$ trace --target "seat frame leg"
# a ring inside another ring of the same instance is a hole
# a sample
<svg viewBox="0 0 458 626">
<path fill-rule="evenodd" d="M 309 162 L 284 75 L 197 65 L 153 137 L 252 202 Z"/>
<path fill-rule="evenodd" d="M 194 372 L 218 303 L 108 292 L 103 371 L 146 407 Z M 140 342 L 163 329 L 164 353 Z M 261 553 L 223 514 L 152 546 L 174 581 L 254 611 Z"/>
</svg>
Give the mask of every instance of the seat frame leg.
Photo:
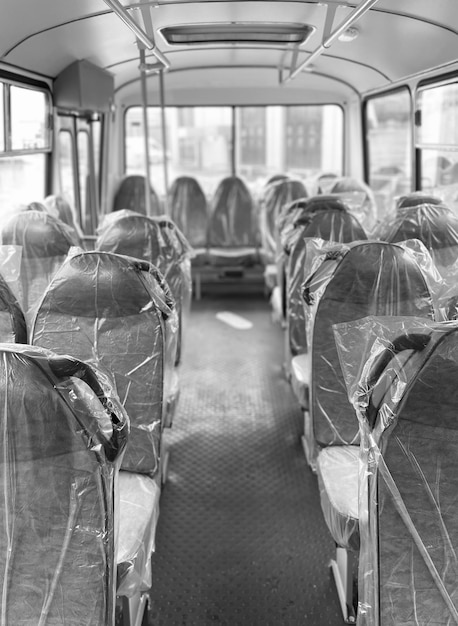
<svg viewBox="0 0 458 626">
<path fill-rule="evenodd" d="M 304 417 L 304 433 L 301 438 L 302 444 L 308 465 L 314 474 L 317 470 L 316 461 L 318 452 L 318 448 L 314 439 L 313 434 L 313 429 L 311 421 L 311 417 L 309 411 L 305 410 L 303 411 Z"/>
<path fill-rule="evenodd" d="M 336 548 L 336 558 L 331 561 L 330 565 L 335 582 L 345 624 L 356 624 L 356 614 L 353 595 L 354 584 L 353 575 L 353 566 L 355 555 L 356 554 L 343 548 L 338 546 Z"/>
<path fill-rule="evenodd" d="M 142 626 L 144 623 L 144 616 L 147 608 L 148 600 L 148 595 L 145 593 L 138 593 L 131 597 L 122 597 L 123 626 Z"/>
</svg>

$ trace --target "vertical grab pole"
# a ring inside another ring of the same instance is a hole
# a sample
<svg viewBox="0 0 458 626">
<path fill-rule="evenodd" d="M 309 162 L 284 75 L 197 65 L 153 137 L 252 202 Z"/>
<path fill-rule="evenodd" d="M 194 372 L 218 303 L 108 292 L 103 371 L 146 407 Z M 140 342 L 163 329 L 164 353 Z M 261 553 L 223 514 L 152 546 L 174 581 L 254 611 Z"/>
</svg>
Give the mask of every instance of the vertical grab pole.
<svg viewBox="0 0 458 626">
<path fill-rule="evenodd" d="M 144 179 L 145 185 L 145 209 L 148 216 L 152 215 L 150 186 L 150 170 L 149 147 L 149 133 L 147 113 L 147 97 L 146 74 L 142 68 L 141 71 L 142 112 L 143 119 L 144 141 L 144 157 L 145 175 Z M 141 68 L 145 66 L 145 49 L 139 45 L 140 61 L 140 66 Z"/>
<path fill-rule="evenodd" d="M 163 160 L 164 182 L 165 187 L 164 202 L 165 211 L 168 215 L 168 192 L 169 188 L 168 175 L 167 150 L 167 136 L 166 127 L 165 104 L 164 74 L 164 69 L 159 71 L 160 100 L 161 116 L 162 143 L 163 149 Z"/>
</svg>

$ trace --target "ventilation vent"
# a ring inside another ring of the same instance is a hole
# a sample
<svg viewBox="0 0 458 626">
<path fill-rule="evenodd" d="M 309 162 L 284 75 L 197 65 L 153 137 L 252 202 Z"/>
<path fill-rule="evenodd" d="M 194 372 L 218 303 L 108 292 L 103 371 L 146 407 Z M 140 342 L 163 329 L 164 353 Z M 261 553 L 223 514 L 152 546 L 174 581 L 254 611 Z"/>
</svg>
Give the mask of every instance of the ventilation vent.
<svg viewBox="0 0 458 626">
<path fill-rule="evenodd" d="M 235 44 L 242 43 L 246 44 L 281 45 L 301 45 L 311 36 L 315 29 L 312 25 L 296 23 L 264 23 L 254 22 L 252 23 L 213 23 L 170 27 L 166 27 L 160 30 L 161 34 L 169 45 L 191 45 L 214 44 Z"/>
</svg>

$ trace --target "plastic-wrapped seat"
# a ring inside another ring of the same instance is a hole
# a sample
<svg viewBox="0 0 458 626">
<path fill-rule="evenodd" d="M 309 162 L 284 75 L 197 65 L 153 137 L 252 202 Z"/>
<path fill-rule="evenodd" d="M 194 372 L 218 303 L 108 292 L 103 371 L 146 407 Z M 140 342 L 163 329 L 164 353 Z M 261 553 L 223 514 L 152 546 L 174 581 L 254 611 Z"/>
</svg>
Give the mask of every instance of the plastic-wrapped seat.
<svg viewBox="0 0 458 626">
<path fill-rule="evenodd" d="M 159 468 L 161 427 L 166 414 L 164 398 L 168 396 L 164 381 L 166 368 L 171 366 L 165 347 L 164 320 L 173 315 L 155 275 L 153 266 L 149 263 L 115 254 L 94 251 L 75 254 L 69 257 L 51 282 L 38 309 L 33 328 L 32 342 L 60 353 L 69 353 L 78 358 L 92 362 L 113 376 L 118 394 L 130 418 L 131 433 L 122 464 L 122 469 L 154 476 Z"/>
<path fill-rule="evenodd" d="M 271 264 L 275 262 L 278 239 L 277 224 L 277 217 L 284 206 L 289 205 L 296 200 L 307 197 L 307 191 L 304 185 L 300 180 L 289 179 L 285 179 L 270 183 L 264 192 L 260 208 L 261 257 L 265 265 Z"/>
<path fill-rule="evenodd" d="M 200 185 L 196 179 L 188 176 L 181 176 L 174 181 L 169 191 L 168 200 L 172 220 L 184 234 L 195 253 L 192 260 L 193 266 L 205 264 L 207 257 L 207 250 L 208 212 L 207 199 Z"/>
<path fill-rule="evenodd" d="M 287 331 L 285 357 L 287 369 L 291 369 L 291 381 L 296 395 L 303 409 L 308 407 L 307 391 L 308 383 L 306 377 L 307 357 L 303 357 L 307 351 L 307 344 L 305 326 L 305 316 L 301 288 L 305 278 L 307 240 L 311 238 L 320 238 L 321 240 L 348 243 L 354 241 L 367 239 L 366 234 L 356 218 L 349 213 L 345 204 L 336 197 L 328 196 L 316 196 L 308 203 L 306 212 L 302 211 L 295 221 L 296 231 L 290 242 L 291 247 L 287 259 L 286 279 Z"/>
<path fill-rule="evenodd" d="M 316 269 L 306 280 L 303 286 L 304 305 L 311 384 L 309 389 L 310 401 L 310 412 L 306 413 L 305 438 L 311 460 L 321 448 L 333 445 L 346 445 L 357 444 L 359 440 L 358 425 L 346 393 L 333 331 L 333 325 L 373 315 L 388 316 L 398 315 L 423 317 L 434 319 L 437 315 L 436 304 L 431 287 L 435 277 L 429 275 L 430 259 L 427 250 L 418 242 L 412 242 L 412 248 L 408 244 L 392 244 L 376 241 L 359 241 L 347 244 L 328 244 L 318 241 L 315 257 L 308 260 Z"/>
<path fill-rule="evenodd" d="M 130 210 L 147 216 L 147 208 L 145 194 L 145 177 L 140 175 L 127 175 L 121 182 L 115 195 L 112 212 L 123 210 Z M 155 190 L 150 185 L 150 206 L 151 216 L 157 215 L 161 215 L 162 209 L 160 200 Z"/>
<path fill-rule="evenodd" d="M 29 326 L 33 317 L 34 311 L 51 279 L 62 264 L 70 248 L 79 244 L 73 232 L 69 227 L 46 212 L 32 210 L 18 213 L 10 217 L 1 227 L 1 243 L 22 247 L 20 276 L 21 294 L 20 303 Z"/>
<path fill-rule="evenodd" d="M 443 205 L 443 201 L 438 197 L 431 195 L 421 191 L 417 191 L 404 195 L 397 199 L 396 204 L 396 210 L 417 206 L 422 204 L 439 205 Z"/>
<path fill-rule="evenodd" d="M 396 218 L 379 230 L 379 237 L 385 241 L 396 242 L 409 238 L 417 238 L 424 244 L 429 251 L 443 280 L 443 289 L 441 297 L 444 314 L 451 319 L 456 319 L 458 306 L 458 219 L 446 205 L 440 203 L 419 204 L 398 209 Z"/>
<path fill-rule="evenodd" d="M 129 211 L 120 211 L 115 214 L 111 214 L 101 225 L 95 247 L 98 251 L 110 252 L 130 256 L 150 262 L 160 271 L 167 283 L 175 300 L 179 323 L 177 340 L 178 340 L 175 363 L 180 363 L 184 319 L 190 308 L 192 289 L 192 284 L 190 262 L 191 250 L 185 239 L 177 229 L 173 222 L 166 217 L 151 218 Z"/>
<path fill-rule="evenodd" d="M 128 423 L 125 413 L 114 395 L 109 396 L 106 384 L 90 366 L 69 357 L 61 357 L 34 347 L 14 344 L 0 344 L 0 393 L 2 410 L 1 445 L 1 496 L 0 500 L 1 582 L 3 591 L 1 603 L 2 623 L 11 625 L 94 626 L 113 623 L 115 592 L 115 525 L 114 520 L 116 475 L 127 435 Z"/>
<path fill-rule="evenodd" d="M 349 207 L 351 212 L 358 220 L 368 235 L 373 233 L 377 225 L 378 216 L 377 215 L 377 207 L 374 195 L 370 187 L 364 182 L 352 177 L 341 177 L 336 180 L 331 187 L 329 193 L 339 195 Z"/>
<path fill-rule="evenodd" d="M 82 232 L 70 204 L 61 196 L 57 195 L 49 195 L 44 199 L 43 203 L 46 209 L 50 214 L 63 222 L 73 229 L 76 238 L 80 246 L 82 246 L 83 233 Z"/>
<path fill-rule="evenodd" d="M 309 411 L 305 411 L 303 442 L 308 461 L 317 471 L 322 509 L 327 525 L 337 545 L 337 555 L 332 564 L 343 609 L 352 607 L 352 579 L 350 575 L 349 556 L 359 546 L 358 519 L 358 462 L 360 437 L 358 420 L 348 398 L 334 333 L 334 325 L 360 319 L 369 315 L 388 316 L 400 315 L 433 319 L 437 313 L 433 296 L 429 286 L 432 276 L 428 276 L 429 254 L 419 242 L 411 242 L 418 247 L 374 241 L 335 245 L 330 244 L 323 249 L 321 265 L 317 259 L 316 270 L 304 283 L 304 293 L 310 375 L 309 398 Z"/>
<path fill-rule="evenodd" d="M 219 184 L 215 192 L 211 206 L 208 236 L 208 244 L 209 248 L 208 255 L 210 264 L 221 266 L 251 266 L 259 262 L 258 248 L 259 242 L 259 234 L 254 202 L 249 190 L 241 178 L 235 176 L 223 179 Z"/>
<path fill-rule="evenodd" d="M 360 531 L 361 535 L 358 624 L 365 626 L 396 626 L 400 624 L 432 624 L 446 626 L 458 622 L 458 567 L 456 555 L 458 551 L 458 412 L 458 324 L 449 322 L 422 329 L 412 323 L 404 335 L 391 337 L 391 342 L 382 342 L 378 336 L 372 348 L 353 398 L 364 436 L 361 454 L 362 468 L 370 468 L 360 474 Z"/>
<path fill-rule="evenodd" d="M 294 240 L 295 232 L 295 220 L 303 214 L 308 212 L 310 205 L 316 203 L 316 197 L 310 198 L 300 198 L 295 200 L 288 204 L 282 206 L 276 218 L 276 230 L 277 236 L 275 256 L 276 268 L 276 285 L 272 293 L 271 302 L 274 313 L 274 317 L 279 319 L 285 327 L 286 323 L 287 306 L 286 295 L 286 271 L 287 259 L 290 249 L 290 239 Z M 322 206 L 319 201 L 318 206 Z"/>
</svg>

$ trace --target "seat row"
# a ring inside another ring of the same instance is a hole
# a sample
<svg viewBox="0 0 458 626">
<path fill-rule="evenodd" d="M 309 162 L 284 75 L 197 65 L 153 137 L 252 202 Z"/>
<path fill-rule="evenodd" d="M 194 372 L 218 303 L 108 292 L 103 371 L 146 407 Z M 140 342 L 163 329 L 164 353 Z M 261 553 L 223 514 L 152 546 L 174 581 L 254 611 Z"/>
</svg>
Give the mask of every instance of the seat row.
<svg viewBox="0 0 458 626">
<path fill-rule="evenodd" d="M 170 215 L 196 251 L 192 264 L 196 267 L 208 264 L 219 266 L 240 266 L 267 265 L 274 262 L 275 242 L 275 220 L 281 206 L 295 200 L 308 197 L 309 193 L 304 182 L 285 176 L 273 176 L 267 183 L 259 199 L 254 198 L 244 181 L 238 176 L 227 177 L 220 181 L 210 203 L 197 180 L 188 176 L 178 177 L 171 186 L 167 199 Z M 332 193 L 344 194 L 366 226 L 372 228 L 375 224 L 375 203 L 368 187 L 353 178 L 334 178 L 331 187 Z M 146 214 L 148 209 L 145 200 L 145 181 L 143 176 L 126 176 L 121 183 L 114 199 L 114 211 L 127 209 Z M 161 207 L 157 194 L 151 189 L 150 205 L 149 210 L 154 214 L 160 213 Z M 321 194 L 322 188 L 317 186 Z"/>
<path fill-rule="evenodd" d="M 172 223 L 165 219 L 153 220 L 126 211 L 111 217 L 101 229 L 98 250 L 84 251 L 78 248 L 61 221 L 38 209 L 16 214 L 1 228 L 3 264 L 0 270 L 2 372 L 0 390 L 3 401 L 3 468 L 14 480 L 4 480 L 2 524 L 6 524 L 4 586 L 10 590 L 2 608 L 11 623 L 38 624 L 113 624 L 116 595 L 123 600 L 123 624 L 140 623 L 151 581 L 150 561 L 159 511 L 159 500 L 168 455 L 164 435 L 172 420 L 179 392 L 178 369 L 182 326 L 190 303 L 189 245 Z M 154 258 L 167 275 L 171 285 L 150 261 Z M 115 245 L 130 256 L 109 250 Z M 176 256 L 167 247 L 174 245 Z M 29 584 L 34 578 L 33 595 Z M 14 553 L 14 566 L 9 560 Z"/>
<path fill-rule="evenodd" d="M 457 615 L 455 552 L 458 547 L 457 500 L 452 494 L 458 456 L 453 430 L 458 427 L 451 418 L 455 381 L 458 328 L 454 321 L 458 288 L 458 225 L 455 217 L 439 200 L 414 193 L 400 202 L 392 221 L 378 239 L 368 238 L 341 198 L 320 196 L 285 207 L 278 222 L 285 286 L 285 360 L 287 373 L 304 414 L 303 444 L 309 464 L 317 474 L 324 518 L 338 549 L 332 566 L 345 620 L 349 623 L 371 624 L 428 623 L 449 624 Z M 358 612 L 354 596 L 352 555 L 359 559 Z M 443 460 L 440 450 L 448 450 Z"/>
</svg>

